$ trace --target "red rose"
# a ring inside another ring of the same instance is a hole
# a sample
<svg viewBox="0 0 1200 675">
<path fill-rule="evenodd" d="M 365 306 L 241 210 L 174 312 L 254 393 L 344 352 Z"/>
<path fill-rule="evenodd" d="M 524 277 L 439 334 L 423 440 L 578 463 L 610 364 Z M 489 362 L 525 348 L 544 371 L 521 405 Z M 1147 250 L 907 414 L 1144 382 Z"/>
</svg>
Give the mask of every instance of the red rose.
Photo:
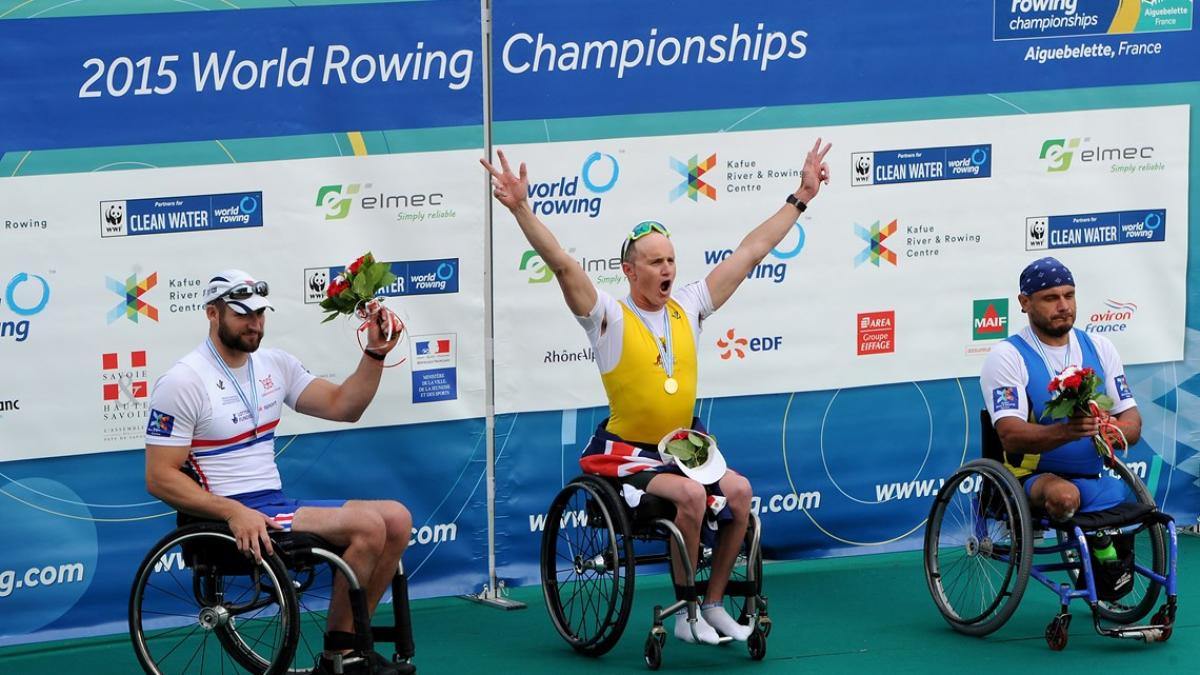
<svg viewBox="0 0 1200 675">
<path fill-rule="evenodd" d="M 1081 370 L 1081 375 L 1086 378 L 1086 377 L 1090 377 L 1094 375 L 1094 370 L 1090 368 L 1085 368 Z"/>
<path fill-rule="evenodd" d="M 343 280 L 336 280 L 331 283 L 327 291 L 327 295 L 329 298 L 333 298 L 349 288 L 349 283 Z"/>
<path fill-rule="evenodd" d="M 1053 393 L 1057 391 L 1059 386 L 1059 382 L 1058 378 L 1053 378 L 1050 382 L 1048 386 L 1048 392 Z"/>
<path fill-rule="evenodd" d="M 1062 385 L 1067 389 L 1077 389 L 1081 386 L 1083 378 L 1080 374 L 1075 374 L 1065 379 Z"/>
<path fill-rule="evenodd" d="M 680 431 L 673 436 L 671 440 L 685 440 L 689 438 L 689 433 L 685 431 Z"/>
<path fill-rule="evenodd" d="M 352 274 L 357 273 L 360 268 L 364 262 L 367 256 L 365 255 L 360 257 L 348 266 L 348 272 Z"/>
</svg>

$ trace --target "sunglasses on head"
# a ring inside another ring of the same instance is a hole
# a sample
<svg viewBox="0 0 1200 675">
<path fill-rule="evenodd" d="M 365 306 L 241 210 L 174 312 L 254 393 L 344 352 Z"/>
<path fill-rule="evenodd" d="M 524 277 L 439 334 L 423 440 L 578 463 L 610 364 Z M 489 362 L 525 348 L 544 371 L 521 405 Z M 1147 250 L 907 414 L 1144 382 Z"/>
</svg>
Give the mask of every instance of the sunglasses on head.
<svg viewBox="0 0 1200 675">
<path fill-rule="evenodd" d="M 625 258 L 629 246 L 635 241 L 653 232 L 657 232 L 669 238 L 671 234 L 664 225 L 657 221 L 643 221 L 634 227 L 629 234 L 621 249 L 621 260 Z"/>
<path fill-rule="evenodd" d="M 258 281 L 253 283 L 243 283 L 234 286 L 227 291 L 221 294 L 218 298 L 227 298 L 233 300 L 245 300 L 254 295 L 258 295 L 264 297 L 268 296 L 269 288 L 267 282 L 262 281 Z"/>
</svg>

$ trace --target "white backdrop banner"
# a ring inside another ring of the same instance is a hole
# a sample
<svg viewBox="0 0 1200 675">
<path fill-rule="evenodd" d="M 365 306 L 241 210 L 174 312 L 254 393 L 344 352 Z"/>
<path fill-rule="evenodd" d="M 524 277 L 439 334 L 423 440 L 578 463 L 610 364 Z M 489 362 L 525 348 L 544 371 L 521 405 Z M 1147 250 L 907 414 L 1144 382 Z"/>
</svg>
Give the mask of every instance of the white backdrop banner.
<svg viewBox="0 0 1200 675">
<path fill-rule="evenodd" d="M 751 274 L 731 301 L 705 323 L 700 343 L 700 397 L 810 391 L 977 375 L 990 346 L 1025 325 L 1017 299 L 1018 272 L 1032 259 L 1053 254 L 1073 270 L 1079 288 L 1076 326 L 1112 338 L 1128 365 L 1183 359 L 1188 207 L 1189 109 L 1188 105 L 830 127 L 525 145 L 504 148 L 511 159 L 529 164 L 531 205 L 602 290 L 623 299 L 628 292 L 617 255 L 631 225 L 647 219 L 661 220 L 673 233 L 680 284 L 702 278 L 797 187 L 804 155 L 818 136 L 835 145 L 828 159 L 835 176 L 788 236 Z M 527 244 L 511 217 L 501 210 L 494 230 L 496 410 L 501 413 L 601 406 L 606 401 L 586 337 L 569 313 L 551 273 Z"/>
<path fill-rule="evenodd" d="M 32 231 L 21 246 L 0 248 L 0 344 L 6 401 L 16 401 L 20 414 L 7 416 L 0 461 L 142 447 L 150 389 L 158 376 L 204 339 L 208 329 L 200 298 L 204 283 L 220 269 L 236 266 L 269 283 L 275 312 L 268 315 L 264 345 L 292 351 L 315 374 L 339 382 L 357 367 L 356 320 L 321 325 L 320 301 L 331 276 L 367 250 L 391 264 L 398 281 L 382 293 L 407 322 L 410 336 L 392 353 L 406 360 L 386 373 L 378 394 L 357 428 L 479 417 L 485 415 L 483 355 L 483 221 L 479 176 L 470 170 L 480 151 L 455 151 L 5 179 L 0 185 L 0 200 L 9 223 Z M 280 435 L 347 428 L 305 416 L 284 414 Z"/>
</svg>

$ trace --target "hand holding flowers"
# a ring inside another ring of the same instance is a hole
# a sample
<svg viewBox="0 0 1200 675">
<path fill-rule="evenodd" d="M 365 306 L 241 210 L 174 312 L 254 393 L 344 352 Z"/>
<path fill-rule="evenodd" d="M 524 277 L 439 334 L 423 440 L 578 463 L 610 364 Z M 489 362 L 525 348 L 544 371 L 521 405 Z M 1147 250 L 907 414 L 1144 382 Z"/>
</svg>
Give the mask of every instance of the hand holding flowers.
<svg viewBox="0 0 1200 675">
<path fill-rule="evenodd" d="M 1113 407 L 1113 399 L 1101 392 L 1103 383 L 1092 368 L 1082 368 L 1069 364 L 1056 376 L 1051 379 L 1047 391 L 1053 395 L 1042 413 L 1042 418 L 1061 419 L 1076 417 L 1094 417 L 1098 421 L 1099 431 L 1092 439 L 1097 451 L 1110 465 L 1115 459 L 1113 447 L 1126 450 L 1128 446 L 1122 431 L 1107 411 Z"/>
</svg>

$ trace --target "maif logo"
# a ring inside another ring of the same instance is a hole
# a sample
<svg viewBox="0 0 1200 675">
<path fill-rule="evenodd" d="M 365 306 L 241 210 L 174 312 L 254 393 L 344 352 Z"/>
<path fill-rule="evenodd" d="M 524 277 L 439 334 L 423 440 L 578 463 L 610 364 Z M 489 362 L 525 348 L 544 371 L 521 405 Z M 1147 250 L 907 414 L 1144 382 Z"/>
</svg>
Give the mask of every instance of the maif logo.
<svg viewBox="0 0 1200 675">
<path fill-rule="evenodd" d="M 714 153 L 704 160 L 699 162 L 699 155 L 694 155 L 685 163 L 673 157 L 670 158 L 670 167 L 685 179 L 670 192 L 670 201 L 675 201 L 681 197 L 685 196 L 694 202 L 699 201 L 700 194 L 715 202 L 717 198 L 716 189 L 701 178 L 716 165 L 718 156 Z"/>
<path fill-rule="evenodd" d="M 1008 298 L 999 298 L 997 299 L 973 300 L 973 340 L 988 340 L 1006 338 L 1008 334 Z"/>
<path fill-rule="evenodd" d="M 360 190 L 361 184 L 337 184 L 323 186 L 319 188 L 316 200 L 316 206 L 323 208 L 325 212 L 325 220 L 337 220 L 346 218 L 349 213 L 354 197 Z"/>
<path fill-rule="evenodd" d="M 855 234 L 866 242 L 866 246 L 854 259 L 854 266 L 858 267 L 865 262 L 869 262 L 879 268 L 881 260 L 889 263 L 894 266 L 898 264 L 895 252 L 882 245 L 886 239 L 895 233 L 898 227 L 898 220 L 893 220 L 885 226 L 880 227 L 880 221 L 875 221 L 868 229 L 856 223 L 854 224 Z"/>
<path fill-rule="evenodd" d="M 143 279 L 139 279 L 136 273 L 130 275 L 124 282 L 105 276 L 108 289 L 122 298 L 107 314 L 107 323 L 112 324 L 123 316 L 133 323 L 139 323 L 139 317 L 144 317 L 153 321 L 158 322 L 158 309 L 143 300 L 143 296 L 157 285 L 157 274 L 156 272 Z"/>
</svg>

